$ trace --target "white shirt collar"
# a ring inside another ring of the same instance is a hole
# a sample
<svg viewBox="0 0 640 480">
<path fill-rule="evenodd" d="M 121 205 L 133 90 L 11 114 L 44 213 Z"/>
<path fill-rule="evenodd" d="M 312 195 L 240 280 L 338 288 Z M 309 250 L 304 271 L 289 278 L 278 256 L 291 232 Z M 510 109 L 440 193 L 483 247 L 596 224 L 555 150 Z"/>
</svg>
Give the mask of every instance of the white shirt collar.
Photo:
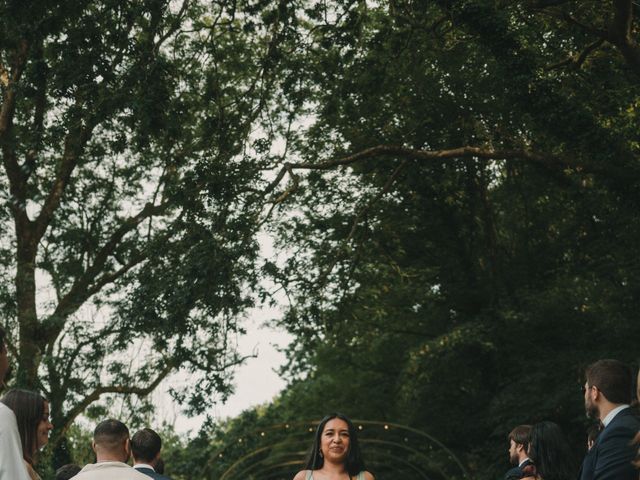
<svg viewBox="0 0 640 480">
<path fill-rule="evenodd" d="M 614 418 L 619 412 L 627 408 L 629 408 L 629 404 L 622 404 L 610 411 L 609 413 L 602 421 L 603 426 L 606 427 Z"/>
<path fill-rule="evenodd" d="M 155 473 L 155 469 L 150 465 L 142 463 L 138 463 L 134 465 L 134 468 L 138 469 L 143 468 L 145 468 L 153 470 Z"/>
<path fill-rule="evenodd" d="M 518 467 L 520 467 L 526 462 L 531 460 L 527 457 L 525 458 L 519 463 Z"/>
</svg>

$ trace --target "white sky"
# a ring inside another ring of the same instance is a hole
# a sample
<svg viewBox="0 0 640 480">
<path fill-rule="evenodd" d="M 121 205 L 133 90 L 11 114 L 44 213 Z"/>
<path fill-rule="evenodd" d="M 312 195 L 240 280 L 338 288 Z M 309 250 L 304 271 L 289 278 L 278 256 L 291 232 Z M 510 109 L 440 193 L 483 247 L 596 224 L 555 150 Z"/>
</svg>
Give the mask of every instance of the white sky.
<svg viewBox="0 0 640 480">
<path fill-rule="evenodd" d="M 286 362 L 286 355 L 278 350 L 286 347 L 294 338 L 284 331 L 265 325 L 270 320 L 281 317 L 283 313 L 280 308 L 261 307 L 251 309 L 242 323 L 247 333 L 238 337 L 238 351 L 241 356 L 255 354 L 257 358 L 250 358 L 243 364 L 236 368 L 233 383 L 235 393 L 228 398 L 226 402 L 215 406 L 208 413 L 218 420 L 236 416 L 246 409 L 269 402 L 286 386 L 286 381 L 277 374 L 277 370 Z M 179 434 L 196 434 L 204 421 L 205 415 L 191 418 L 182 413 L 181 407 L 174 402 L 167 393 L 168 386 L 164 381 L 154 393 L 154 403 L 158 406 L 157 417 L 158 424 L 151 426 L 159 428 L 162 422 L 171 423 Z M 281 264 L 282 260 L 275 252 L 272 238 L 262 231 L 258 236 L 261 252 L 261 256 Z M 171 380 L 173 387 L 177 386 L 175 381 L 188 383 L 190 379 L 186 376 L 176 380 L 175 375 Z M 279 298 L 280 304 L 285 305 L 285 298 Z"/>
<path fill-rule="evenodd" d="M 252 309 L 245 323 L 247 334 L 239 338 L 239 352 L 244 355 L 256 353 L 258 358 L 249 358 L 244 364 L 237 368 L 234 380 L 235 392 L 224 404 L 215 406 L 209 413 L 218 419 L 236 416 L 244 410 L 271 401 L 287 384 L 275 371 L 285 362 L 285 354 L 278 351 L 277 347 L 286 347 L 291 340 L 291 336 L 285 332 L 266 327 L 263 323 L 279 314 L 278 309 Z M 179 434 L 196 434 L 203 422 L 204 416 L 189 418 L 181 412 L 181 408 L 168 397 L 165 386 L 161 385 L 154 394 L 154 401 L 158 406 L 158 423 L 165 421 L 173 426 Z"/>
</svg>

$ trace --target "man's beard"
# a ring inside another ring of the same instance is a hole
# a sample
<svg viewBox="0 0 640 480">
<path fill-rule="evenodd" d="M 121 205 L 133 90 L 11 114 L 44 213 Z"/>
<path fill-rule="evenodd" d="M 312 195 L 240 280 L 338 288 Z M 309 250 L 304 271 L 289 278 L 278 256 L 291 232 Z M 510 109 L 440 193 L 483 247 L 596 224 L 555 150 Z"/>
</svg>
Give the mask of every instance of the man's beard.
<svg viewBox="0 0 640 480">
<path fill-rule="evenodd" d="M 515 454 L 510 454 L 510 463 L 513 465 L 518 465 L 519 463 L 519 458 L 516 452 Z"/>
<path fill-rule="evenodd" d="M 595 419 L 595 420 L 599 419 L 599 411 L 595 404 L 591 403 L 586 403 L 585 401 L 585 408 L 586 416 L 591 419 Z"/>
</svg>

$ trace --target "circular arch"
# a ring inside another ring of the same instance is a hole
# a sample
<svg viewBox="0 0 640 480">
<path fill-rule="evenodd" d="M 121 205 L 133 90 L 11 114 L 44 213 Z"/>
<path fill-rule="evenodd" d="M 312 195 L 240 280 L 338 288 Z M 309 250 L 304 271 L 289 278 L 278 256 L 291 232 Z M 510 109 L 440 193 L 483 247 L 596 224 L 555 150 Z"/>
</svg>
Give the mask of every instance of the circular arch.
<svg viewBox="0 0 640 480">
<path fill-rule="evenodd" d="M 313 436 L 319 420 L 281 423 L 230 436 L 224 445 L 212 451 L 201 471 L 200 477 L 223 480 L 257 479 L 264 480 L 290 480 L 296 472 L 303 468 L 305 452 L 313 441 Z M 470 475 L 464 465 L 451 450 L 433 436 L 414 428 L 394 422 L 354 419 L 353 423 L 358 430 L 361 445 L 369 467 L 379 479 L 394 478 L 401 471 L 408 474 L 405 478 L 414 478 L 418 480 L 471 480 Z"/>
</svg>

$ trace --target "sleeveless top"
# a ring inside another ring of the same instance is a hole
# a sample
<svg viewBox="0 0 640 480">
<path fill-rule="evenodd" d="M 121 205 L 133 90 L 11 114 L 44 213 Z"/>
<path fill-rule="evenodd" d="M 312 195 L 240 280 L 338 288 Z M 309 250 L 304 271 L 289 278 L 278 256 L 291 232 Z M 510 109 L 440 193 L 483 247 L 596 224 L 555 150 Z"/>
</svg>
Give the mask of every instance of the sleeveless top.
<svg viewBox="0 0 640 480">
<path fill-rule="evenodd" d="M 306 476 L 306 480 L 313 480 L 313 471 L 309 470 L 308 469 Z M 364 471 L 362 471 L 356 476 L 356 480 L 365 480 L 365 478 Z"/>
</svg>

